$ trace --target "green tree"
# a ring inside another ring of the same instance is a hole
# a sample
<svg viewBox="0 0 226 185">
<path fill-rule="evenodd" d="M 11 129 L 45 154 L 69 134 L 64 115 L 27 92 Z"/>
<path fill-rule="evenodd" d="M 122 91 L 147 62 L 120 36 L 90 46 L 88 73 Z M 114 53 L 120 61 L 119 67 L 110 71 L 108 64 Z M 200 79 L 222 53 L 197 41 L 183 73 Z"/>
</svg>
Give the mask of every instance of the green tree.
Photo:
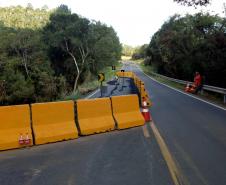
<svg viewBox="0 0 226 185">
<path fill-rule="evenodd" d="M 31 4 L 27 4 L 29 5 L 25 8 L 21 7 L 21 6 L 1 7 L 0 8 L 0 21 L 2 21 L 3 22 L 5 26 L 15 28 L 29 28 L 34 30 L 40 28 L 41 28 L 49 21 L 49 17 L 52 12 L 53 11 L 47 11 L 49 10 L 45 8 L 39 9 L 33 9 L 32 5 Z"/>
<path fill-rule="evenodd" d="M 77 88 L 78 81 L 87 57 L 89 52 L 87 45 L 87 39 L 89 27 L 89 20 L 84 18 L 80 18 L 77 14 L 71 14 L 70 10 L 65 7 L 66 6 L 62 6 L 57 9 L 56 13 L 52 14 L 50 18 L 50 22 L 44 29 L 44 40 L 48 43 L 50 52 L 54 52 L 57 51 L 61 53 L 61 56 L 67 58 L 66 54 L 70 57 L 74 64 L 74 68 L 76 72 L 74 72 L 74 83 L 73 90 L 74 94 Z M 56 58 L 53 57 L 52 59 L 58 62 Z M 71 70 L 68 77 L 71 78 Z M 64 74 L 69 72 L 68 71 L 64 71 Z"/>
<path fill-rule="evenodd" d="M 82 82 L 83 74 L 85 71 L 89 71 L 95 73 L 100 69 L 101 69 L 105 66 L 113 64 L 115 61 L 119 60 L 121 53 L 121 46 L 118 38 L 113 28 L 107 26 L 99 22 L 91 22 L 87 19 L 81 17 L 76 14 L 72 13 L 67 7 L 63 5 L 57 9 L 55 13 L 50 16 L 50 21 L 44 29 L 43 33 L 44 37 L 43 39 L 49 47 L 49 54 L 55 70 L 57 75 L 62 75 L 66 76 L 69 86 L 73 86 L 72 88 L 72 92 L 75 93 L 79 82 Z"/>
<path fill-rule="evenodd" d="M 114 64 L 120 59 L 121 53 L 121 46 L 116 33 L 112 27 L 109 27 L 102 23 L 93 21 L 92 22 L 85 18 L 71 12 L 67 6 L 63 5 L 54 10 L 50 10 L 46 7 L 39 9 L 34 9 L 30 3 L 26 8 L 19 6 L 13 7 L 0 8 L 0 100 L 0 105 L 13 104 L 17 104 L 33 102 L 52 101 L 61 98 L 70 93 L 75 91 L 79 83 L 84 83 L 86 76 L 95 75 L 105 67 Z"/>
<path fill-rule="evenodd" d="M 210 4 L 211 0 L 174 0 L 174 1 L 183 5 L 192 6 L 205 6 L 209 4 Z"/>
<path fill-rule="evenodd" d="M 134 52 L 132 56 L 132 59 L 136 60 L 139 59 L 147 57 L 146 56 L 146 51 L 148 47 L 148 44 L 144 44 L 144 45 L 136 47 Z"/>
<path fill-rule="evenodd" d="M 226 56 L 225 52 L 226 48 L 226 37 L 225 32 L 226 28 L 225 24 L 225 20 L 217 16 L 211 16 L 208 14 L 202 14 L 200 13 L 193 16 L 189 15 L 182 17 L 176 15 L 170 18 L 167 22 L 163 24 L 160 30 L 153 36 L 151 41 L 147 50 L 147 55 L 150 59 L 148 65 L 153 65 L 157 70 L 157 72 L 176 78 L 188 80 L 193 80 L 193 75 L 195 71 L 200 71 L 205 77 L 205 83 L 212 85 L 226 87 L 226 64 L 224 59 Z"/>
<path fill-rule="evenodd" d="M 93 22 L 90 25 L 89 33 L 89 37 L 88 41 L 90 50 L 89 61 L 89 67 L 94 74 L 95 74 L 106 66 L 110 66 L 115 64 L 121 57 L 121 52 L 122 48 L 118 37 L 116 33 L 112 27 L 109 27 L 104 24 L 100 22 Z"/>
</svg>

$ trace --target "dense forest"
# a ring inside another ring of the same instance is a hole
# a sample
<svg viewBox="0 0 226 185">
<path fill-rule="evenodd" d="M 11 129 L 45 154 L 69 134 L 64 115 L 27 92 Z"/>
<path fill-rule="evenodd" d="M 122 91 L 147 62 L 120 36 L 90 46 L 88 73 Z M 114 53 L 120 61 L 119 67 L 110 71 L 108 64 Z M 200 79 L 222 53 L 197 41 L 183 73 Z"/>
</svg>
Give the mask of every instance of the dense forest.
<svg viewBox="0 0 226 185">
<path fill-rule="evenodd" d="M 161 28 L 153 35 L 150 43 L 147 49 L 145 64 L 153 66 L 156 72 L 175 78 L 187 80 L 193 80 L 194 71 L 199 71 L 204 77 L 206 84 L 222 87 L 226 87 L 226 20 L 218 16 L 212 16 L 207 13 L 199 13 L 195 15 L 187 15 L 183 17 L 177 15 L 173 16 L 163 24 Z"/>
<path fill-rule="evenodd" d="M 123 44 L 122 52 L 122 56 L 130 57 L 131 59 L 136 60 L 145 58 L 146 54 L 146 50 L 148 46 L 148 44 L 142 44 L 144 45 L 134 47 L 129 45 Z"/>
<path fill-rule="evenodd" d="M 30 4 L 25 8 L 20 6 L 14 7 L 0 8 L 0 100 L 0 104 L 2 105 L 49 101 L 60 99 L 68 95 L 77 93 L 79 85 L 96 77 L 97 73 L 106 67 L 117 63 L 121 56 L 121 45 L 118 37 L 114 29 L 100 22 L 91 21 L 83 17 L 71 12 L 67 6 L 63 5 L 54 10 L 50 10 L 46 7 L 39 9 L 34 9 Z"/>
</svg>

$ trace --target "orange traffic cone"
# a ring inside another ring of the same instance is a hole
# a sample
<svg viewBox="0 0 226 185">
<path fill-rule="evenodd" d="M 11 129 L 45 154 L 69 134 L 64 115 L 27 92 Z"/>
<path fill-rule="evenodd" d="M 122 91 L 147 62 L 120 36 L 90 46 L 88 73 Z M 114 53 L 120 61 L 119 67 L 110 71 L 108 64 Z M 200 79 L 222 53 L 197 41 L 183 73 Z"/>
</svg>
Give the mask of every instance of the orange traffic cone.
<svg viewBox="0 0 226 185">
<path fill-rule="evenodd" d="M 190 90 L 191 93 L 195 93 L 196 89 L 197 88 L 195 84 L 192 84 L 192 86 Z"/>
<path fill-rule="evenodd" d="M 28 133 L 26 133 L 25 145 L 26 143 L 27 145 L 30 144 L 31 140 L 29 137 Z"/>
<path fill-rule="evenodd" d="M 189 92 L 190 86 L 190 84 L 188 82 L 185 89 L 185 92 Z"/>
<path fill-rule="evenodd" d="M 153 120 L 151 118 L 151 116 L 148 108 L 146 99 L 143 97 L 142 104 L 142 114 L 146 122 Z"/>
<path fill-rule="evenodd" d="M 19 139 L 19 144 L 22 145 L 24 144 L 24 141 L 23 136 L 24 135 L 20 134 Z"/>
</svg>

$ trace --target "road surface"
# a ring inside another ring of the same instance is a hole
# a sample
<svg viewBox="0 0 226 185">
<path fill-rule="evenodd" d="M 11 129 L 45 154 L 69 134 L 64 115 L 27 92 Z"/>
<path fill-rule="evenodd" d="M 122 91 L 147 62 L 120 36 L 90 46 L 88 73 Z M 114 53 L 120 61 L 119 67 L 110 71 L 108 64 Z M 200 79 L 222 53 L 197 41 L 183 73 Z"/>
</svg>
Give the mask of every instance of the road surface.
<svg viewBox="0 0 226 185">
<path fill-rule="evenodd" d="M 0 185 L 117 185 L 174 185 L 165 161 L 162 156 L 158 145 L 149 124 L 143 127 L 139 127 L 118 131 L 114 131 L 106 133 L 83 137 L 74 140 L 44 145 L 31 147 L 26 149 L 15 150 L 0 152 Z M 126 94 L 135 93 L 134 86 L 129 79 L 119 79 L 119 84 L 117 85 L 112 81 L 108 83 L 107 91 L 103 93 L 103 96 Z M 93 94 L 91 98 L 100 97 L 100 92 Z"/>
<path fill-rule="evenodd" d="M 137 66 L 127 62 L 125 69 L 133 71 L 143 80 L 153 103 L 151 110 L 152 116 L 156 126 L 161 134 L 175 160 L 180 171 L 184 179 L 184 184 L 197 185 L 226 185 L 226 113 L 225 109 L 216 107 L 167 87 L 153 80 L 143 73 Z"/>
<path fill-rule="evenodd" d="M 175 185 L 226 185 L 226 111 L 224 110 L 191 97 L 165 86 L 155 81 L 146 75 L 134 64 L 127 62 L 124 66 L 125 70 L 134 71 L 144 82 L 153 103 L 151 110 L 154 124 L 147 124 L 143 127 L 138 127 L 120 131 L 116 131 L 84 137 L 74 140 L 38 146 L 20 150 L 15 150 L 0 152 L 0 185 L 60 185 L 64 184 L 69 185 Z M 134 93 L 134 88 L 130 84 L 130 80 L 125 78 L 123 90 L 121 81 L 119 86 L 115 89 L 115 84 L 110 82 L 104 96 L 121 94 Z M 162 138 L 156 137 L 156 131 L 152 128 L 155 125 Z M 100 97 L 100 92 L 97 92 L 90 97 Z M 175 174 L 179 180 L 175 181 L 172 174 Z"/>
</svg>

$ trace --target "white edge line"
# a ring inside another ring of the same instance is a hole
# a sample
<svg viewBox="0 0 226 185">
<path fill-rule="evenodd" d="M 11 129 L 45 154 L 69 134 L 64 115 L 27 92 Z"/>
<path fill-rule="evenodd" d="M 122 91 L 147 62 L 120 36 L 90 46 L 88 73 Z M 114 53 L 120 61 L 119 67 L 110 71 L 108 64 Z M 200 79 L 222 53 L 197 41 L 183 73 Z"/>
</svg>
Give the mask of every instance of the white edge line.
<svg viewBox="0 0 226 185">
<path fill-rule="evenodd" d="M 223 110 L 226 111 L 226 108 L 224 108 L 215 104 L 209 102 L 199 98 L 191 95 L 187 93 L 185 93 L 179 90 L 165 84 L 158 81 L 151 77 L 140 69 L 141 68 L 137 68 L 148 77 L 154 81 L 160 84 L 176 91 L 183 94 L 198 100 L 206 103 L 215 107 Z"/>
<path fill-rule="evenodd" d="M 99 89 L 98 89 L 92 93 L 84 98 L 84 99 L 88 99 L 95 95 L 98 91 L 99 93 Z"/>
</svg>

